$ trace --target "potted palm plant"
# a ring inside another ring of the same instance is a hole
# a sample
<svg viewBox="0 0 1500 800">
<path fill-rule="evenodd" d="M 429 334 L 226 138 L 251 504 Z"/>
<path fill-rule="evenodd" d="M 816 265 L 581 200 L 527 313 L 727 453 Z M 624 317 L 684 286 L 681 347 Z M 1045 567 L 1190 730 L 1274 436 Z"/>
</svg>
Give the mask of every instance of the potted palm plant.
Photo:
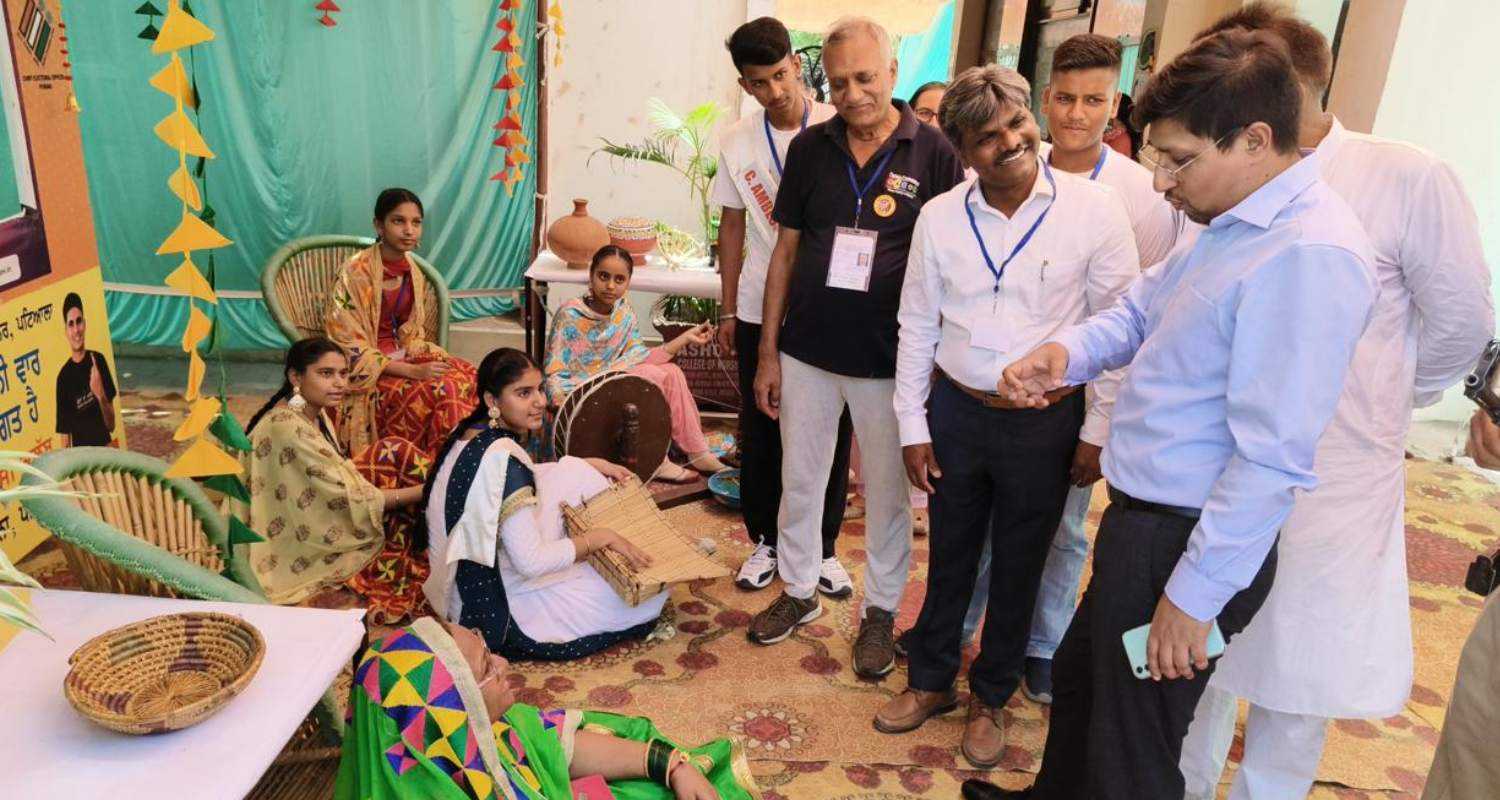
<svg viewBox="0 0 1500 800">
<path fill-rule="evenodd" d="M 42 588 L 34 579 L 17 569 L 4 552 L 0 549 L 0 621 L 47 636 L 34 615 L 29 603 L 11 587 Z M 32 453 L 0 450 L 0 473 L 10 473 L 12 478 L 21 473 L 27 473 L 46 480 L 44 485 L 17 486 L 7 483 L 0 491 L 0 506 L 9 505 L 25 497 L 44 496 L 76 496 L 76 493 L 63 490 L 47 475 L 29 464 Z"/>
</svg>

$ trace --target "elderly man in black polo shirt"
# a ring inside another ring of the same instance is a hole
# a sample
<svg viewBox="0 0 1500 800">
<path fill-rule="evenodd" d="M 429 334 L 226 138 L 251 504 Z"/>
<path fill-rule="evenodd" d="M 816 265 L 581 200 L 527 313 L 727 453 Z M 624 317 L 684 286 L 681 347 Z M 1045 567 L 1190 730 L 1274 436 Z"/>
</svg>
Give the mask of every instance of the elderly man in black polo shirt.
<svg viewBox="0 0 1500 800">
<path fill-rule="evenodd" d="M 777 643 L 822 612 L 815 591 L 821 558 L 819 522 L 840 416 L 847 405 L 861 449 L 867 491 L 865 596 L 853 656 L 854 672 L 864 678 L 879 678 L 894 668 L 893 621 L 907 579 L 911 536 L 910 502 L 893 404 L 898 307 L 913 227 L 923 203 L 958 184 L 964 174 L 957 154 L 938 130 L 920 123 L 905 102 L 891 100 L 897 67 L 887 32 L 868 18 L 848 17 L 835 22 L 824 39 L 823 61 L 838 116 L 807 128 L 791 143 L 773 216 L 780 229 L 768 271 L 755 391 L 759 408 L 781 422 L 784 490 L 780 512 L 779 572 L 785 591 L 752 621 L 747 636 L 758 644 Z"/>
</svg>

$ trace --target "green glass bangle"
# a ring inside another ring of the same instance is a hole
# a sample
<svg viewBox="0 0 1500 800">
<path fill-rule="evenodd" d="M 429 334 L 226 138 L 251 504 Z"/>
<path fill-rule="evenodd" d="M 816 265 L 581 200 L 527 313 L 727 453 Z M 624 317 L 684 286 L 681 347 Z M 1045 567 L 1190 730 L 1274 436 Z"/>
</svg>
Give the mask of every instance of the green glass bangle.
<svg viewBox="0 0 1500 800">
<path fill-rule="evenodd" d="M 665 786 L 668 780 L 668 771 L 674 748 L 663 740 L 654 738 L 648 743 L 647 758 L 647 777 L 651 780 Z"/>
</svg>

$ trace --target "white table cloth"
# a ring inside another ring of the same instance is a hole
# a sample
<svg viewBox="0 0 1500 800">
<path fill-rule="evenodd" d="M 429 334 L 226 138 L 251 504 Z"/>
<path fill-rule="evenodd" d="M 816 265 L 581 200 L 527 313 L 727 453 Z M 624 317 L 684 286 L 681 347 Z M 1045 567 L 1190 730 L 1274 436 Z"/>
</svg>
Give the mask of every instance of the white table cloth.
<svg viewBox="0 0 1500 800">
<path fill-rule="evenodd" d="M 56 641 L 23 631 L 0 654 L 0 728 L 6 735 L 0 746 L 0 796 L 11 798 L 106 798 L 112 800 L 175 798 L 241 798 L 252 789 L 345 664 L 349 663 L 363 636 L 362 610 L 337 611 L 34 589 L 33 598 L 37 618 Z M 85 641 L 105 631 L 154 616 L 187 611 L 216 611 L 240 616 L 256 627 L 266 641 L 266 652 L 258 672 L 240 696 L 205 721 L 184 730 L 149 736 L 122 735 L 88 722 L 73 709 L 62 693 L 68 658 Z"/>
<path fill-rule="evenodd" d="M 719 299 L 721 289 L 719 273 L 709 269 L 671 269 L 657 256 L 651 255 L 646 265 L 634 268 L 630 291 Z M 564 283 L 584 285 L 588 282 L 587 270 L 568 268 L 566 262 L 546 249 L 540 251 L 525 273 L 525 278 L 542 283 Z"/>
</svg>

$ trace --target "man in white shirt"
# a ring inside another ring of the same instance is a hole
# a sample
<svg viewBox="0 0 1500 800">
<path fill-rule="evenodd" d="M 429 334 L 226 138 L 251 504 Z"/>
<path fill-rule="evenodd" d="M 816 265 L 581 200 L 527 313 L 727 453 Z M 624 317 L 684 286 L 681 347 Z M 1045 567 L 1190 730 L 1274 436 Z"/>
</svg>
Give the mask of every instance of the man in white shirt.
<svg viewBox="0 0 1500 800">
<path fill-rule="evenodd" d="M 1322 179 L 1351 206 L 1372 243 L 1381 290 L 1367 329 L 1359 341 L 1333 419 L 1318 444 L 1314 464 L 1319 486 L 1299 497 L 1281 533 L 1276 581 L 1260 612 L 1227 649 L 1196 712 L 1181 761 L 1189 797 L 1214 797 L 1233 731 L 1237 696 L 1250 701 L 1243 758 L 1229 797 L 1234 799 L 1304 797 L 1315 778 L 1329 718 L 1383 718 L 1401 712 L 1412 681 L 1412 655 L 1404 542 L 1404 444 L 1412 407 L 1430 404 L 1471 368 L 1495 327 L 1488 275 L 1474 211 L 1454 171 L 1439 158 L 1414 146 L 1345 130 L 1320 103 L 1330 81 L 1332 59 L 1326 39 L 1314 28 L 1273 3 L 1257 3 L 1225 17 L 1198 36 L 1235 28 L 1268 32 L 1287 43 L 1303 94 L 1299 143 L 1318 163 Z"/>
<path fill-rule="evenodd" d="M 1116 39 L 1096 34 L 1078 34 L 1064 41 L 1054 52 L 1049 86 L 1044 90 L 1042 107 L 1053 142 L 1041 144 L 1040 151 L 1055 171 L 1068 172 L 1113 188 L 1123 202 L 1129 218 L 1142 270 L 1162 260 L 1172 248 L 1185 221 L 1154 188 L 1150 171 L 1104 144 L 1105 129 L 1118 112 L 1121 47 Z M 1080 438 L 1069 474 L 1072 484 L 1044 569 L 1027 642 L 1023 692 L 1036 703 L 1052 702 L 1051 660 L 1072 618 L 1089 546 L 1084 527 L 1095 483 L 1100 477 L 1100 458 L 1107 431 L 1104 425 L 1095 425 Z M 987 604 L 990 553 L 983 553 L 975 594 L 965 618 L 965 643 L 970 639 Z M 1110 390 L 1112 383 L 1087 387 L 1091 394 Z M 1102 397 L 1099 406 L 1107 409 L 1113 397 Z"/>
<path fill-rule="evenodd" d="M 1030 86 L 1015 70 L 989 65 L 968 69 L 951 84 L 941 106 L 942 129 L 977 175 L 932 200 L 921 211 L 915 229 L 900 303 L 895 405 L 907 474 L 913 485 L 931 494 L 931 550 L 925 602 L 908 640 L 909 688 L 882 708 L 875 718 L 876 729 L 890 733 L 909 731 L 957 704 L 953 685 L 960 667 L 960 631 L 985 541 L 1002 557 L 994 561 L 980 654 L 969 670 L 971 698 L 961 751 L 977 769 L 995 766 L 1005 748 L 1001 710 L 1019 685 L 1033 603 L 1050 542 L 1061 516 L 1080 437 L 1101 437 L 1107 417 L 1098 395 L 1089 404 L 1075 386 L 1059 390 L 1046 410 L 1017 407 L 994 392 L 1005 364 L 1064 328 L 1110 306 L 1137 275 L 1139 262 L 1126 210 L 1112 188 L 1050 167 L 1039 155 L 1040 131 L 1029 109 Z"/>
<path fill-rule="evenodd" d="M 735 582 L 740 589 L 757 590 L 768 586 L 777 574 L 778 513 L 781 497 L 781 444 L 779 423 L 757 409 L 754 392 L 766 272 L 776 237 L 776 224 L 771 217 L 789 144 L 808 125 L 823 122 L 835 114 L 834 107 L 809 99 L 801 78 L 800 58 L 792 52 L 789 33 L 781 21 L 763 16 L 738 27 L 725 43 L 740 75 L 739 84 L 763 109 L 743 117 L 721 134 L 719 164 L 711 191 L 711 201 L 723 208 L 718 239 L 722 294 L 718 343 L 721 351 L 736 356 L 742 398 L 739 425 L 741 464 L 741 508 L 748 535 L 756 548 L 742 565 Z M 840 420 L 834 460 L 824 500 L 822 518 L 822 556 L 817 589 L 832 598 L 852 595 L 852 582 L 834 552 L 846 502 L 852 429 L 847 411 Z"/>
</svg>

